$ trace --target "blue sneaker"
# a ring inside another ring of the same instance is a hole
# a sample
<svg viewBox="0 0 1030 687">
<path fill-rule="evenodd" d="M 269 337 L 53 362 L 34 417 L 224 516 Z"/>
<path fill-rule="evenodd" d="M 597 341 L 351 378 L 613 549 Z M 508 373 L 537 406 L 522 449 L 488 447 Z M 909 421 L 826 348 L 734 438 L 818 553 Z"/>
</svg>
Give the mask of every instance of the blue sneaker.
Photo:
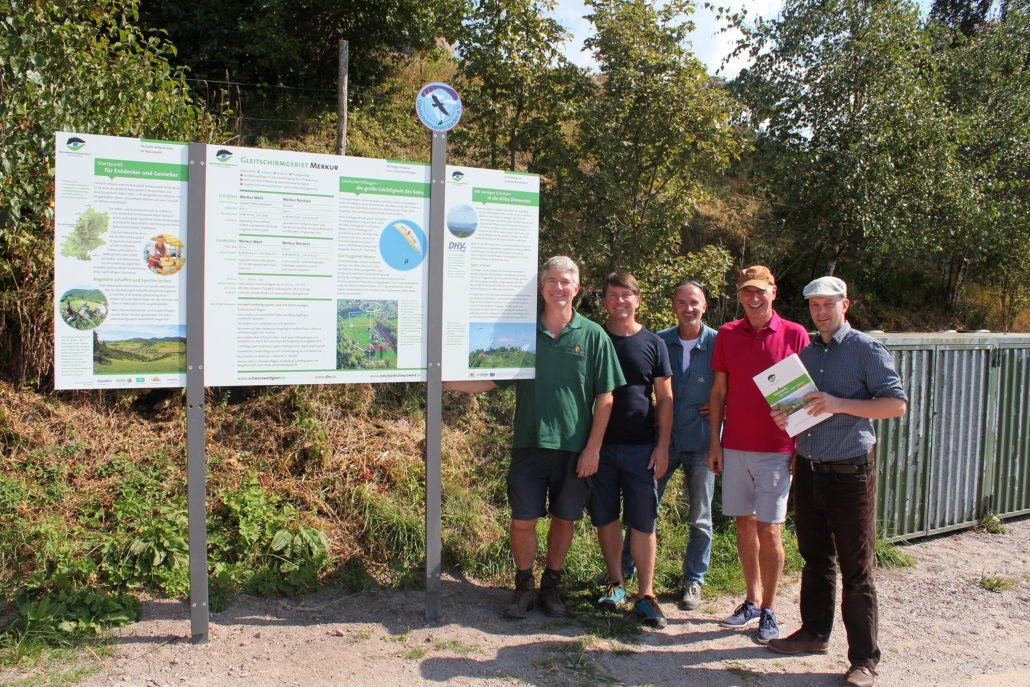
<svg viewBox="0 0 1030 687">
<path fill-rule="evenodd" d="M 769 609 L 762 608 L 756 638 L 759 644 L 767 644 L 770 640 L 779 638 L 780 634 L 776 617 L 774 612 Z"/>
<path fill-rule="evenodd" d="M 624 585 L 617 583 L 609 583 L 601 597 L 597 600 L 597 604 L 602 608 L 608 610 L 615 610 L 620 602 L 624 600 L 626 596 L 626 591 Z"/>
<path fill-rule="evenodd" d="M 650 595 L 639 599 L 634 606 L 634 612 L 642 619 L 643 623 L 656 628 L 663 628 L 667 626 L 667 620 L 662 611 L 657 601 L 656 597 Z"/>
<path fill-rule="evenodd" d="M 722 627 L 735 629 L 739 628 L 743 628 L 759 621 L 761 613 L 759 607 L 750 600 L 745 600 L 745 602 L 738 606 L 732 615 L 722 620 L 720 624 Z"/>
</svg>

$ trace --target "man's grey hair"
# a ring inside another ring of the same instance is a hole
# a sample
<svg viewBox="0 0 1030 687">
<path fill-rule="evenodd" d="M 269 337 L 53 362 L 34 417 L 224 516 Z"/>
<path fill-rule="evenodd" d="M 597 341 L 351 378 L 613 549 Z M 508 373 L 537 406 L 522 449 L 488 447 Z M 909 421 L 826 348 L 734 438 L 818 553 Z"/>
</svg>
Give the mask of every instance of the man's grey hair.
<svg viewBox="0 0 1030 687">
<path fill-rule="evenodd" d="M 539 275 L 539 280 L 542 284 L 545 275 L 548 271 L 553 269 L 565 273 L 571 273 L 574 280 L 577 285 L 580 280 L 579 269 L 575 262 L 567 256 L 553 256 L 546 261 L 541 268 Z"/>
</svg>

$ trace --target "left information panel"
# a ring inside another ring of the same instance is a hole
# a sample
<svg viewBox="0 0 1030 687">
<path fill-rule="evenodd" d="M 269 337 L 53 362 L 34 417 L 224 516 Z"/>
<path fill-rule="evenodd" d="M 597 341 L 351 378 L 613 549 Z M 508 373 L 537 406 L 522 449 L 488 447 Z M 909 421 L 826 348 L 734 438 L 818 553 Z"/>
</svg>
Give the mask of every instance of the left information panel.
<svg viewBox="0 0 1030 687">
<path fill-rule="evenodd" d="M 426 377 L 425 341 L 430 168 L 426 164 L 248 148 L 208 146 L 205 234 L 205 384 L 210 385 L 240 385 L 423 381 Z"/>
<path fill-rule="evenodd" d="M 186 192 L 188 176 L 188 145 L 162 141 L 58 132 L 56 136 L 55 203 L 55 389 L 178 387 L 185 386 L 186 356 L 186 302 Z"/>
</svg>

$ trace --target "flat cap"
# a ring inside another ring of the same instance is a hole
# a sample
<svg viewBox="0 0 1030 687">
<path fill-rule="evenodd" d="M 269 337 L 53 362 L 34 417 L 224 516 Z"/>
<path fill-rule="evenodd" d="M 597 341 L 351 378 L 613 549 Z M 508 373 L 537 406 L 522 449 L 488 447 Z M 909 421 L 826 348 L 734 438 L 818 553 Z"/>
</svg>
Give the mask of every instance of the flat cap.
<svg viewBox="0 0 1030 687">
<path fill-rule="evenodd" d="M 847 298 L 847 287 L 845 282 L 837 277 L 829 276 L 823 276 L 812 281 L 803 289 L 803 296 L 807 299 L 813 297 L 838 297 Z"/>
</svg>

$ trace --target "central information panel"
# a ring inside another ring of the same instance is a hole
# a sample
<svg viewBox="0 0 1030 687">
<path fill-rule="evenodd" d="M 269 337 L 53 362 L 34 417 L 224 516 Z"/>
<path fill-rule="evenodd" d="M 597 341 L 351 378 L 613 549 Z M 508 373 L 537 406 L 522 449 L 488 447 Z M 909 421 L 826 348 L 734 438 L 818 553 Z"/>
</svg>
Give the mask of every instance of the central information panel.
<svg viewBox="0 0 1030 687">
<path fill-rule="evenodd" d="M 213 386 L 404 381 L 426 380 L 426 319 L 430 168 L 426 164 L 247 148 L 207 146 L 205 258 L 205 384 Z M 538 176 L 467 168 L 448 168 L 444 303 L 444 379 L 532 377 L 535 352 L 535 289 L 539 192 Z"/>
</svg>

